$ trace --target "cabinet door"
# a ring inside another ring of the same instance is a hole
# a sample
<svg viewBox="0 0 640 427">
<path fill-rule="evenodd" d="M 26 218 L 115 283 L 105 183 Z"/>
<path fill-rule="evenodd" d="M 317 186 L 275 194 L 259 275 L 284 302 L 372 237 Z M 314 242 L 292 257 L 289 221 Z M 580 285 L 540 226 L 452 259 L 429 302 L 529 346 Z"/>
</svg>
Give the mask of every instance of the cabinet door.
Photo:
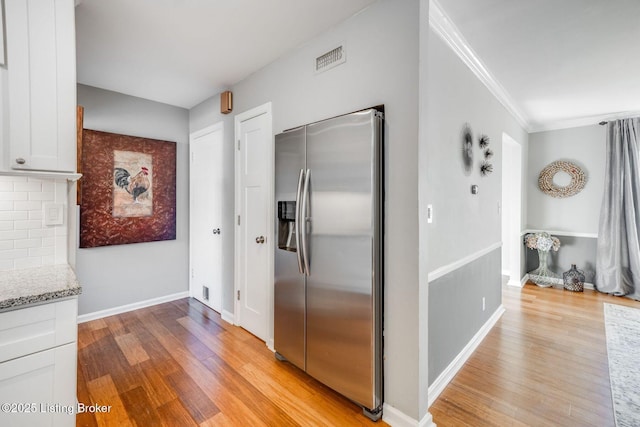
<svg viewBox="0 0 640 427">
<path fill-rule="evenodd" d="M 65 171 L 75 171 L 75 115 L 76 93 L 74 0 L 5 0 L 6 21 L 9 110 L 9 166 L 14 169 Z"/>
<path fill-rule="evenodd" d="M 76 396 L 76 342 L 12 360 L 0 364 L 0 403 L 10 405 L 7 412 L 5 405 L 0 413 L 0 425 L 9 426 L 75 426 Z"/>
</svg>

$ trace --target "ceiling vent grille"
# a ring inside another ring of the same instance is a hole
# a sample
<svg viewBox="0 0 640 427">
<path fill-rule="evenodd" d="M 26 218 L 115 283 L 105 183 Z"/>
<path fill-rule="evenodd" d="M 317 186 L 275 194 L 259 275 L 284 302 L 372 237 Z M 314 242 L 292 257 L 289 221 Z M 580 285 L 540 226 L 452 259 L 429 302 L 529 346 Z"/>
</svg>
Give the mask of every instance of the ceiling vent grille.
<svg viewBox="0 0 640 427">
<path fill-rule="evenodd" d="M 338 47 L 316 58 L 315 65 L 315 69 L 316 73 L 322 72 L 338 66 L 346 61 L 346 52 L 343 45 Z"/>
</svg>

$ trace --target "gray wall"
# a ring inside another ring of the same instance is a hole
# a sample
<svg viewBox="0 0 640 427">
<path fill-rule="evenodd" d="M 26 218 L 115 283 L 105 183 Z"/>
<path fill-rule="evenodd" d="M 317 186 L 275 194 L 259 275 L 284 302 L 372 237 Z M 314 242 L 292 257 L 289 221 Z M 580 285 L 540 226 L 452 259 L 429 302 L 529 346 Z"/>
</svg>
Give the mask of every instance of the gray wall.
<svg viewBox="0 0 640 427">
<path fill-rule="evenodd" d="M 534 133 L 529 136 L 528 165 L 528 175 L 526 179 L 528 187 L 528 228 L 535 229 L 567 231 L 581 233 L 598 233 L 598 222 L 604 187 L 604 180 L 606 149 L 606 126 L 595 125 Z M 588 176 L 585 188 L 575 196 L 559 199 L 545 194 L 538 187 L 538 177 L 544 167 L 555 160 L 568 160 L 582 167 Z"/>
<path fill-rule="evenodd" d="M 78 104 L 84 106 L 84 128 L 177 142 L 177 173 L 176 182 L 177 240 L 81 249 L 76 250 L 76 272 L 83 289 L 79 299 L 79 315 L 164 296 L 188 290 L 188 111 L 184 109 L 83 85 L 78 85 Z"/>
<path fill-rule="evenodd" d="M 421 218 L 421 226 L 426 228 L 428 267 L 430 272 L 448 266 L 500 242 L 502 228 L 498 204 L 501 200 L 502 174 L 502 133 L 506 133 L 522 146 L 523 160 L 521 167 L 525 171 L 528 135 L 489 91 L 438 36 L 431 32 L 429 39 L 427 122 L 427 140 L 420 142 L 427 145 L 421 159 L 425 185 L 421 190 L 421 196 L 434 206 L 434 223 L 426 224 L 425 218 Z M 501 304 L 501 253 L 499 249 L 429 283 L 429 357 L 429 383 L 433 382 L 478 331 Z M 461 132 L 465 123 L 470 123 L 474 138 L 474 167 L 470 174 L 465 171 L 462 162 Z M 481 153 L 477 141 L 480 134 L 487 134 L 491 139 L 489 147 L 494 151 L 493 162 L 494 172 L 483 178 L 479 171 Z M 472 195 L 469 188 L 474 184 L 479 185 L 479 195 Z M 481 312 L 483 295 L 486 299 L 486 311 Z"/>
<path fill-rule="evenodd" d="M 585 271 L 588 282 L 594 283 L 598 225 L 600 211 L 604 189 L 604 180 L 606 153 L 606 127 L 595 125 L 540 132 L 531 134 L 528 155 L 528 175 L 526 180 L 528 187 L 528 201 L 529 211 L 527 228 L 535 230 L 559 231 L 563 232 L 583 234 L 580 238 L 558 234 L 561 244 L 559 252 L 552 255 L 551 269 L 560 274 L 569 269 L 572 262 Z M 555 160 L 568 160 L 580 166 L 588 176 L 585 188 L 579 193 L 571 197 L 559 199 L 546 195 L 537 186 L 539 174 L 544 167 Z M 526 272 L 530 271 L 538 267 L 537 253 L 522 247 L 526 253 Z"/>
<path fill-rule="evenodd" d="M 418 420 L 426 413 L 426 368 L 423 388 L 417 375 L 419 363 L 426 363 L 426 357 L 420 358 L 420 306 L 426 311 L 426 293 L 420 300 L 418 281 L 418 61 L 420 1 L 382 0 L 306 44 L 291 54 L 285 56 L 230 88 L 234 94 L 234 114 L 240 113 L 267 102 L 272 102 L 274 133 L 310 122 L 384 103 L 386 110 L 385 153 L 386 227 L 385 273 L 385 399 L 387 403 Z M 190 113 L 190 130 L 194 131 L 220 120 L 217 95 L 192 109 Z M 313 68 L 315 57 L 341 44 L 346 42 L 347 63 L 316 75 Z M 225 126 L 227 145 L 233 145 L 233 127 Z M 233 311 L 233 301 L 227 290 L 224 305 L 224 310 Z M 233 152 L 227 152 L 226 164 L 233 165 Z M 232 179 L 231 167 L 224 172 Z M 224 283 L 232 289 L 232 283 Z"/>
<path fill-rule="evenodd" d="M 447 275 L 433 281 L 429 285 L 429 375 L 429 381 L 430 385 L 446 368 L 494 313 L 501 304 L 501 287 L 494 284 L 501 282 L 500 268 L 501 260 L 501 252 L 499 248 L 488 254 L 471 262 Z M 482 310 L 482 300 L 483 296 L 486 300 L 485 311 Z"/>
</svg>

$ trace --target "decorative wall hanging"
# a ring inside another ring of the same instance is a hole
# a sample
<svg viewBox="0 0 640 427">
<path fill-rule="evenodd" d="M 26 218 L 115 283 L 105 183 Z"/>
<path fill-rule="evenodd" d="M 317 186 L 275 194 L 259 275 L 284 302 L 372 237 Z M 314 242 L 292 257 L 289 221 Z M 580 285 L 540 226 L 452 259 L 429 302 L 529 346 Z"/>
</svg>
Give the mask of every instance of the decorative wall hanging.
<svg viewBox="0 0 640 427">
<path fill-rule="evenodd" d="M 467 123 L 463 126 L 462 137 L 462 154 L 464 167 L 466 172 L 471 172 L 473 165 L 473 140 L 472 131 L 469 124 Z"/>
<path fill-rule="evenodd" d="M 176 239 L 176 143 L 85 129 L 83 133 L 82 165 L 83 171 L 82 198 L 80 216 L 80 247 L 83 248 Z"/>
<path fill-rule="evenodd" d="M 481 175 L 485 176 L 493 172 L 493 165 L 490 163 L 486 161 L 483 161 L 480 167 L 480 169 Z"/>
<path fill-rule="evenodd" d="M 488 147 L 490 140 L 490 138 L 486 135 L 482 134 L 479 139 L 479 147 L 482 149 L 484 149 Z"/>
<path fill-rule="evenodd" d="M 483 134 L 479 138 L 478 142 L 481 149 L 484 150 L 484 161 L 482 161 L 480 167 L 480 171 L 482 176 L 486 176 L 493 172 L 493 166 L 490 162 L 486 161 L 493 156 L 493 151 L 488 148 L 490 139 L 487 135 Z"/>
<path fill-rule="evenodd" d="M 586 176 L 580 167 L 570 162 L 561 160 L 553 162 L 544 168 L 540 173 L 538 183 L 540 190 L 549 195 L 556 198 L 564 198 L 572 196 L 580 192 L 585 187 L 586 181 Z M 567 173 L 571 179 L 570 183 L 566 186 L 558 186 L 553 181 L 554 176 L 560 172 Z"/>
</svg>

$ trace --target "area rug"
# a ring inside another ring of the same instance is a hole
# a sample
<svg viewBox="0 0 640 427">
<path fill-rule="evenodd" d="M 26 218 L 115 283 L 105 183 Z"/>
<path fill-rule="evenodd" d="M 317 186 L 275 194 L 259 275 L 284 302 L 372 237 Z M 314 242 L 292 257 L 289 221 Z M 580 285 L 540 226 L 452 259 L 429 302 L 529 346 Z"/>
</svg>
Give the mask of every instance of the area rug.
<svg viewBox="0 0 640 427">
<path fill-rule="evenodd" d="M 635 427 L 640 426 L 640 309 L 617 305 L 604 303 L 605 326 L 610 378 L 616 426 L 621 427 Z"/>
</svg>

